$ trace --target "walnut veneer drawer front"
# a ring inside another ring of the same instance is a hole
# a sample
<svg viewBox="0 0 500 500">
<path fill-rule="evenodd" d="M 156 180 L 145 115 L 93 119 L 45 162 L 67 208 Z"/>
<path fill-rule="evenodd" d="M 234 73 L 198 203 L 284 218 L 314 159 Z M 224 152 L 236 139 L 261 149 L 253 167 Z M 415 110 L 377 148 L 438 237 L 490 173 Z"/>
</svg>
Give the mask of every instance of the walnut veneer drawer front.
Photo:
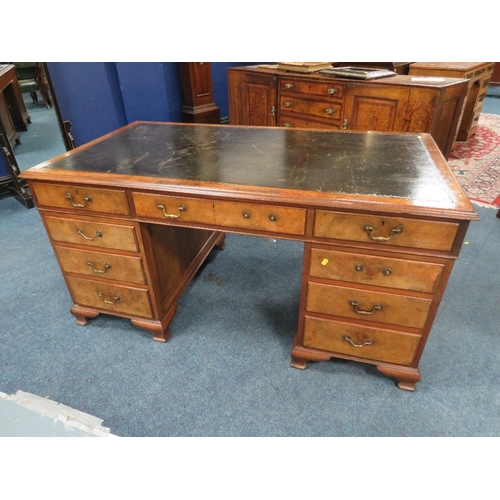
<svg viewBox="0 0 500 500">
<path fill-rule="evenodd" d="M 64 272 L 69 273 L 80 274 L 104 279 L 122 281 L 141 284 L 146 284 L 141 257 L 127 256 L 63 247 L 56 245 L 55 249 L 61 263 L 62 268 Z"/>
<path fill-rule="evenodd" d="M 277 233 L 300 235 L 305 233 L 306 210 L 302 209 L 270 205 L 233 202 L 215 201 L 216 222 L 222 227 L 233 227 Z"/>
<path fill-rule="evenodd" d="M 80 305 L 107 310 L 111 312 L 143 317 L 152 317 L 148 290 L 95 281 L 87 279 L 68 276 L 67 279 L 69 283 L 75 302 Z"/>
<path fill-rule="evenodd" d="M 342 84 L 330 82 L 318 82 L 306 81 L 298 79 L 288 78 L 280 78 L 280 91 L 283 93 L 294 93 L 311 94 L 321 96 L 326 96 L 338 98 L 342 98 L 343 96 L 344 88 Z"/>
<path fill-rule="evenodd" d="M 303 235 L 305 231 L 306 210 L 279 206 L 212 200 L 206 200 L 141 193 L 133 193 L 135 209 L 138 216 L 170 221 L 189 222 L 205 224 L 222 228 L 227 228 L 231 227 L 245 229 L 297 235 Z"/>
<path fill-rule="evenodd" d="M 341 104 L 336 103 L 320 102 L 311 100 L 295 98 L 296 97 L 281 97 L 280 102 L 280 110 L 292 113 L 306 114 L 306 115 L 319 117 L 336 121 L 340 121 L 342 108 Z"/>
<path fill-rule="evenodd" d="M 366 326 L 362 327 L 348 323 L 305 317 L 304 346 L 373 360 L 406 365 L 411 364 L 420 341 L 420 335 L 412 334 L 405 334 L 398 332 Z"/>
<path fill-rule="evenodd" d="M 92 246 L 96 247 L 129 251 L 138 253 L 139 249 L 134 226 L 125 224 L 113 224 L 90 218 L 83 219 L 73 218 L 63 218 L 45 215 L 44 219 L 49 232 L 53 240 L 60 242 Z"/>
<path fill-rule="evenodd" d="M 78 186 L 46 184 L 34 182 L 33 187 L 35 194 L 40 205 L 60 208 L 120 215 L 127 215 L 130 213 L 125 192 L 117 190 Z"/>
<path fill-rule="evenodd" d="M 311 253 L 309 274 L 314 277 L 387 287 L 397 288 L 421 292 L 434 293 L 437 289 L 445 264 L 432 263 L 412 260 L 397 259 L 392 257 L 386 257 L 363 254 L 349 253 L 318 248 L 312 248 Z"/>
<path fill-rule="evenodd" d="M 308 285 L 306 311 L 343 317 L 384 323 L 420 329 L 424 328 L 433 299 L 402 295 L 391 293 L 386 293 L 375 291 L 309 282 Z"/>
<path fill-rule="evenodd" d="M 373 215 L 354 214 L 317 210 L 315 213 L 314 236 L 328 238 L 382 244 L 446 251 L 451 250 L 459 225 L 455 223 L 402 218 L 390 216 L 386 217 Z"/>
</svg>

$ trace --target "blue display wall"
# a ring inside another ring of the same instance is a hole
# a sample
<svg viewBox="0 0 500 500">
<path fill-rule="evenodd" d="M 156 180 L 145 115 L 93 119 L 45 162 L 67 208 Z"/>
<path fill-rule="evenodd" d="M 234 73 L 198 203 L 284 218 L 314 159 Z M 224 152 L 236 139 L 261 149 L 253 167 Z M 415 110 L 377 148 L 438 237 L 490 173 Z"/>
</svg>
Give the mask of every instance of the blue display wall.
<svg viewBox="0 0 500 500">
<path fill-rule="evenodd" d="M 76 147 L 136 120 L 181 122 L 182 97 L 177 63 L 167 62 L 142 63 L 128 62 L 123 63 L 101 62 L 74 63 L 69 62 L 49 62 L 47 65 L 63 120 L 68 120 L 72 125 L 72 133 Z M 211 63 L 214 103 L 219 107 L 221 118 L 229 116 L 227 73 L 227 67 L 254 63 L 240 63 L 217 62 Z"/>
</svg>

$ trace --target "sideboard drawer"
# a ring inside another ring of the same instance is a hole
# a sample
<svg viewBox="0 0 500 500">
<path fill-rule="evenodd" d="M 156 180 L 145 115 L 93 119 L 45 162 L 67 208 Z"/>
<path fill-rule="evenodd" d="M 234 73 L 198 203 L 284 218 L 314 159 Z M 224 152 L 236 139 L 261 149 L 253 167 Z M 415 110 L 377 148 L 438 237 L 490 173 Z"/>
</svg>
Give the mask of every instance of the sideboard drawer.
<svg viewBox="0 0 500 500">
<path fill-rule="evenodd" d="M 49 184 L 34 182 L 33 189 L 39 204 L 43 206 L 67 209 L 71 210 L 95 212 L 118 215 L 127 215 L 130 213 L 125 192 L 120 190 L 68 185 Z"/>
<path fill-rule="evenodd" d="M 368 326 L 360 326 L 337 321 L 319 319 L 305 316 L 304 346 L 332 352 L 355 356 L 361 358 L 405 365 L 410 365 L 413 360 L 421 338 L 419 334 L 411 334 L 376 328 Z"/>
<path fill-rule="evenodd" d="M 152 312 L 149 298 L 149 294 L 147 290 L 90 280 L 71 276 L 66 277 L 75 302 L 80 305 L 99 309 L 121 314 L 152 318 Z"/>
<path fill-rule="evenodd" d="M 334 121 L 340 121 L 341 117 L 342 105 L 339 103 L 332 103 L 296 98 L 297 97 L 282 96 L 280 100 L 280 110 L 292 113 L 298 113 Z"/>
<path fill-rule="evenodd" d="M 337 98 L 343 98 L 344 87 L 341 83 L 335 82 L 317 82 L 286 77 L 280 77 L 280 87 L 279 89 L 281 93 L 297 93 L 309 95 L 311 94 L 319 96 Z"/>
<path fill-rule="evenodd" d="M 306 307 L 307 311 L 373 322 L 378 322 L 421 329 L 425 326 L 430 308 L 433 300 L 428 298 L 402 295 L 369 290 L 308 282 Z"/>
<path fill-rule="evenodd" d="M 459 225 L 456 223 L 422 220 L 390 216 L 386 217 L 368 214 L 351 214 L 329 211 L 315 210 L 314 236 L 319 237 L 362 242 L 410 247 L 446 251 L 451 250 Z"/>
<path fill-rule="evenodd" d="M 403 259 L 358 253 L 348 253 L 343 251 L 329 250 L 321 248 L 312 248 L 311 253 L 309 274 L 314 277 L 342 281 L 403 289 L 420 292 L 433 293 L 437 290 L 444 268 L 444 263 L 437 263 Z"/>
<path fill-rule="evenodd" d="M 122 281 L 140 284 L 146 283 L 142 261 L 141 257 L 120 255 L 65 247 L 56 245 L 55 249 L 64 272 L 85 275 L 89 277 L 96 277 L 104 279 Z"/>
<path fill-rule="evenodd" d="M 49 232 L 53 240 L 60 242 L 83 245 L 87 245 L 96 247 L 129 251 L 138 253 L 139 249 L 135 229 L 134 225 L 120 224 L 114 224 L 103 222 L 97 219 L 62 218 L 58 217 L 45 215 L 44 219 Z"/>
</svg>

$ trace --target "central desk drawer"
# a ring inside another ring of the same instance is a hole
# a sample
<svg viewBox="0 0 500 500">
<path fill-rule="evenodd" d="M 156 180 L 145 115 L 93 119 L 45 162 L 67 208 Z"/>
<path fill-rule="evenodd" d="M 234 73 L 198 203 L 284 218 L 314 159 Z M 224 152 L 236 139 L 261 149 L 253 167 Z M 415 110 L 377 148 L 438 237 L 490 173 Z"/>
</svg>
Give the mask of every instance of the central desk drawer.
<svg viewBox="0 0 500 500">
<path fill-rule="evenodd" d="M 33 189 L 39 204 L 43 206 L 53 207 L 73 210 L 78 211 L 87 211 L 109 214 L 129 215 L 129 208 L 125 192 L 120 190 L 68 185 L 58 185 L 33 182 Z"/>
<path fill-rule="evenodd" d="M 306 311 L 374 322 L 378 322 L 420 329 L 424 328 L 433 299 L 410 296 L 361 289 L 308 282 Z"/>
<path fill-rule="evenodd" d="M 235 202 L 215 201 L 216 220 L 219 225 L 227 228 L 231 227 L 276 233 L 299 235 L 305 234 L 306 209 L 270 205 Z"/>
<path fill-rule="evenodd" d="M 200 223 L 212 225 L 215 223 L 214 204 L 212 200 L 208 200 L 183 197 L 177 197 L 160 194 L 141 193 L 133 192 L 133 198 L 135 209 L 137 216 L 168 221 L 173 221 L 178 220 L 184 222 Z"/>
<path fill-rule="evenodd" d="M 61 263 L 63 271 L 67 273 L 81 274 L 90 277 L 96 277 L 104 279 L 122 281 L 141 284 L 146 284 L 141 257 L 128 256 L 64 247 L 56 245 L 55 249 Z"/>
<path fill-rule="evenodd" d="M 422 336 L 415 334 L 409 334 L 366 326 L 360 326 L 342 322 L 305 317 L 304 346 L 317 349 L 354 356 L 361 358 L 405 365 L 411 365 Z"/>
<path fill-rule="evenodd" d="M 49 232 L 53 240 L 60 242 L 91 246 L 103 248 L 123 250 L 138 253 L 139 249 L 134 226 L 123 224 L 114 224 L 103 222 L 97 219 L 91 219 L 63 218 L 45 215 L 44 219 Z"/>
<path fill-rule="evenodd" d="M 451 250 L 458 228 L 458 223 L 422 220 L 389 216 L 387 217 L 369 214 L 365 215 L 318 210 L 315 213 L 314 236 L 318 237 L 382 244 L 446 251 Z"/>
<path fill-rule="evenodd" d="M 80 305 L 105 310 L 119 314 L 123 314 L 150 318 L 152 315 L 148 291 L 143 289 L 123 286 L 115 284 L 110 284 L 71 276 L 67 276 L 67 280 L 70 286 L 75 302 Z"/>
<path fill-rule="evenodd" d="M 286 234 L 301 235 L 305 234 L 306 209 L 263 204 L 257 204 L 241 202 L 210 200 L 205 200 L 181 197 L 172 197 L 159 194 L 133 193 L 134 204 L 137 216 L 169 221 L 175 221 L 205 224 L 223 229 L 235 228 Z"/>
</svg>

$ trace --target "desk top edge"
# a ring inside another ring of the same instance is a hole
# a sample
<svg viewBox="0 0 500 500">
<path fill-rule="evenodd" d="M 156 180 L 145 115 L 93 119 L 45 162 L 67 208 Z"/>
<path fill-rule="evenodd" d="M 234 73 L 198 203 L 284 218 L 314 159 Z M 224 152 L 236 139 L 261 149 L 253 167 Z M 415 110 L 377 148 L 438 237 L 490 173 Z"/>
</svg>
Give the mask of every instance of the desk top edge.
<svg viewBox="0 0 500 500">
<path fill-rule="evenodd" d="M 141 125 L 156 126 L 172 126 L 238 129 L 262 129 L 268 132 L 275 130 L 264 127 L 233 127 L 229 125 L 212 125 L 137 121 L 75 149 L 25 171 L 20 176 L 25 179 L 56 183 L 74 183 L 84 185 L 102 186 L 188 195 L 234 199 L 245 199 L 258 202 L 268 202 L 334 209 L 339 208 L 355 208 L 359 210 L 397 212 L 433 217 L 454 218 L 468 220 L 479 220 L 476 212 L 451 172 L 446 162 L 428 134 L 418 134 L 440 173 L 452 195 L 453 201 L 425 203 L 420 200 L 403 199 L 395 197 L 343 192 L 332 192 L 298 191 L 288 189 L 250 185 L 240 185 L 230 182 L 214 182 L 169 178 L 161 178 L 144 175 L 124 175 L 115 173 L 68 171 L 54 167 L 58 160 L 65 159 L 114 137 L 124 131 L 133 129 Z M 368 134 L 388 136 L 414 136 L 417 134 L 384 133 L 372 132 Z M 314 131 L 329 134 L 359 134 L 365 136 L 365 132 Z"/>
</svg>

